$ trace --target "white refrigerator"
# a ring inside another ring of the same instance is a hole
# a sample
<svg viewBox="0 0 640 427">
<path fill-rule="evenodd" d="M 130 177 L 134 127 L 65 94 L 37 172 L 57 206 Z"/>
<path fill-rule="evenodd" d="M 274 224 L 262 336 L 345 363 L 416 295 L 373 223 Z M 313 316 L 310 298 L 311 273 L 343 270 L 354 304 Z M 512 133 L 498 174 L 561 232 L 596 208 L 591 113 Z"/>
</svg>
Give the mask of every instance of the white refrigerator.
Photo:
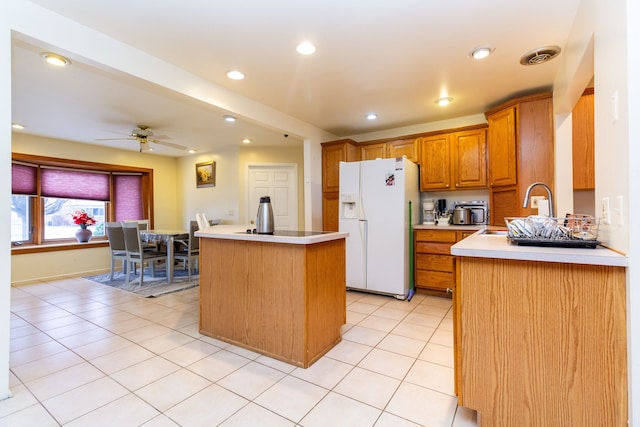
<svg viewBox="0 0 640 427">
<path fill-rule="evenodd" d="M 349 233 L 346 242 L 346 288 L 391 295 L 403 300 L 408 296 L 410 287 L 410 242 L 412 238 L 410 234 L 410 218 L 413 226 L 419 222 L 419 178 L 417 165 L 405 158 L 399 158 L 340 163 L 339 186 L 339 231 Z"/>
</svg>

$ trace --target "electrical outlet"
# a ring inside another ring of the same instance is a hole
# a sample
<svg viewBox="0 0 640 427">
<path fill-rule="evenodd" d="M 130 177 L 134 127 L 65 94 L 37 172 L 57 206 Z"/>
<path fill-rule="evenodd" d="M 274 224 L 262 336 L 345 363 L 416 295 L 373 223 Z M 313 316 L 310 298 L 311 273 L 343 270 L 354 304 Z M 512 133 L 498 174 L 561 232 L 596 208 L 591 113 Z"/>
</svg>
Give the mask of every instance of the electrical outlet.
<svg viewBox="0 0 640 427">
<path fill-rule="evenodd" d="M 536 209 L 534 208 L 538 208 L 538 202 L 539 200 L 543 200 L 547 199 L 543 196 L 531 196 L 531 208 Z"/>
<path fill-rule="evenodd" d="M 610 225 L 611 223 L 610 197 L 603 197 L 602 200 L 602 222 L 605 224 Z"/>
</svg>

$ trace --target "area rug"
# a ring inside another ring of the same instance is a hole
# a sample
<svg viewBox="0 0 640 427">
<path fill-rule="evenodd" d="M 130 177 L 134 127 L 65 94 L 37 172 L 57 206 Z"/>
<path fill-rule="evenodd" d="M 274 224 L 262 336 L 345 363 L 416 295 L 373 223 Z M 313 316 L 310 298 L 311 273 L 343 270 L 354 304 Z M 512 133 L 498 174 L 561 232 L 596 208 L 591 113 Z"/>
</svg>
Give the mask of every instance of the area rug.
<svg viewBox="0 0 640 427">
<path fill-rule="evenodd" d="M 149 269 L 145 269 L 142 288 L 137 281 L 129 285 L 126 282 L 126 275 L 121 272 L 115 272 L 112 281 L 109 273 L 98 275 L 84 277 L 85 279 L 137 294 L 146 297 L 155 297 L 188 289 L 195 287 L 199 285 L 199 277 L 196 273 L 191 275 L 191 281 L 189 281 L 187 271 L 180 268 L 174 269 L 174 277 L 172 283 L 168 284 L 165 268 L 157 266 L 155 272 L 155 277 L 151 277 Z M 130 274 L 130 281 L 136 280 L 139 276 L 139 268 L 138 275 Z"/>
</svg>

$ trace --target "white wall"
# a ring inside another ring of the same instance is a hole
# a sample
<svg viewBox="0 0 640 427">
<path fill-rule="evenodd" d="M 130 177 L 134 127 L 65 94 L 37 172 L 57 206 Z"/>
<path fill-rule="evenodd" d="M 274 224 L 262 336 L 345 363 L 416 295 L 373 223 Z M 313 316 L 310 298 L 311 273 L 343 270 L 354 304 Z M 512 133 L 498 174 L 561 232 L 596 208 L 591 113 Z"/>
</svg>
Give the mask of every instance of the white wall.
<svg viewBox="0 0 640 427">
<path fill-rule="evenodd" d="M 7 2 L 1 2 L 0 7 L 0 93 L 4 94 L 0 98 L 0 199 L 9 201 L 11 196 L 11 151 L 10 147 L 11 133 L 10 125 L 12 116 L 11 109 L 11 40 L 10 27 L 7 21 L 8 15 L 6 8 Z M 0 400 L 10 396 L 9 385 L 9 346 L 10 338 L 9 333 L 10 327 L 11 271 L 3 267 L 0 271 Z M 0 241 L 10 242 L 11 238 L 10 223 L 10 208 L 0 212 Z M 0 265 L 5 266 L 9 265 L 11 261 L 11 254 L 9 244 L 5 244 L 3 250 L 0 250 Z"/>
<path fill-rule="evenodd" d="M 304 209 L 305 205 L 304 192 L 305 163 L 303 146 L 292 148 L 243 146 L 213 153 L 206 153 L 191 157 L 178 159 L 179 175 L 179 182 L 177 202 L 181 210 L 181 226 L 186 226 L 190 220 L 195 218 L 195 213 L 204 212 L 208 219 L 219 219 L 224 224 L 247 224 L 249 220 L 246 214 L 246 173 L 248 164 L 289 163 L 295 163 L 298 167 L 298 223 L 302 225 L 305 220 Z M 216 187 L 195 188 L 195 164 L 212 160 L 216 162 Z"/>
</svg>

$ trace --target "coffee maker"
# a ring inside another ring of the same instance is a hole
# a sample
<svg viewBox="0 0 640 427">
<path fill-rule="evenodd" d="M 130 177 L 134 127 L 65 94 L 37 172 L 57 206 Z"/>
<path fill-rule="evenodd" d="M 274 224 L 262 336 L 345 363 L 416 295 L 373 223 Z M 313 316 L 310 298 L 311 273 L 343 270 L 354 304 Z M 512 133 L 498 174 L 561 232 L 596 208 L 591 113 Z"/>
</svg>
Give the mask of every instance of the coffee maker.
<svg viewBox="0 0 640 427">
<path fill-rule="evenodd" d="M 423 224 L 428 225 L 435 225 L 436 215 L 436 207 L 435 203 L 433 199 L 425 199 L 423 203 Z"/>
</svg>

